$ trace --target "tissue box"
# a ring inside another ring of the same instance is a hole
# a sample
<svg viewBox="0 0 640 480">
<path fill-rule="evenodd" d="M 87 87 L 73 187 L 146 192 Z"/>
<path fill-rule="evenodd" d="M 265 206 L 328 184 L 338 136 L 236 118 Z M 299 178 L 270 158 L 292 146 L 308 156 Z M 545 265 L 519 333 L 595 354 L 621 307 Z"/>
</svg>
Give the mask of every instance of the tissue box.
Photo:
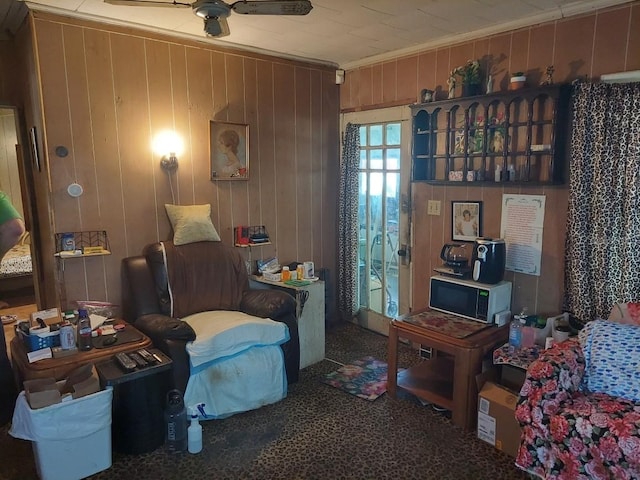
<svg viewBox="0 0 640 480">
<path fill-rule="evenodd" d="M 279 273 L 274 273 L 264 272 L 263 274 L 263 278 L 266 280 L 278 282 L 282 281 L 281 280 L 281 274 Z"/>
</svg>

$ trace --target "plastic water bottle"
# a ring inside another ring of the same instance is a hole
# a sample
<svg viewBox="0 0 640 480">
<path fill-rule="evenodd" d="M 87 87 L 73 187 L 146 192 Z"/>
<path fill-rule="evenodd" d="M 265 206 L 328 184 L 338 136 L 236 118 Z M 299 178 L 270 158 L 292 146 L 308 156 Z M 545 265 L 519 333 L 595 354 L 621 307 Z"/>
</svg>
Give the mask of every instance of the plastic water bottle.
<svg viewBox="0 0 640 480">
<path fill-rule="evenodd" d="M 79 309 L 78 313 L 77 330 L 77 338 L 78 348 L 80 351 L 84 351 L 91 350 L 92 346 L 92 339 L 91 334 L 92 332 L 90 320 L 88 313 L 86 309 Z"/>
<path fill-rule="evenodd" d="M 522 345 L 522 324 L 520 318 L 516 317 L 510 322 L 509 337 L 509 349 L 511 353 L 519 351 Z"/>
<path fill-rule="evenodd" d="M 190 407 L 189 410 L 191 421 L 190 425 L 187 430 L 188 436 L 188 452 L 194 454 L 199 453 L 202 449 L 202 426 L 199 424 L 197 411 L 195 407 Z"/>
<path fill-rule="evenodd" d="M 167 393 L 167 400 L 165 413 L 166 441 L 167 448 L 170 453 L 175 453 L 187 450 L 187 417 L 183 397 L 179 390 L 172 390 Z"/>
</svg>

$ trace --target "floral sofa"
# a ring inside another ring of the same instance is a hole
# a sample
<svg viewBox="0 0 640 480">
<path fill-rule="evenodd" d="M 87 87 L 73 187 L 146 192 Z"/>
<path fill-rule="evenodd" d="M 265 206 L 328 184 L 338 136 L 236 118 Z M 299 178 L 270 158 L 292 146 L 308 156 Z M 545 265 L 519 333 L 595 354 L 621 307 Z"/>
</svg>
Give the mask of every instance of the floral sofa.
<svg viewBox="0 0 640 480">
<path fill-rule="evenodd" d="M 594 377 L 589 357 L 595 349 L 591 344 L 586 344 L 581 331 L 581 338 L 571 338 L 544 351 L 529 367 L 516 409 L 516 417 L 522 428 L 521 442 L 516 459 L 516 465 L 531 474 L 544 479 L 640 479 L 640 401 L 627 400 L 620 395 L 599 392 L 595 393 L 587 381 L 590 371 Z M 625 356 L 627 365 L 635 356 L 634 352 L 629 353 L 625 348 L 616 348 L 620 339 L 605 337 L 605 343 L 610 341 L 607 352 L 602 345 L 596 347 L 601 354 L 616 357 L 610 364 L 615 363 Z M 611 373 L 605 368 L 601 373 L 613 385 L 624 385 L 625 381 L 619 382 L 615 372 Z M 636 336 L 629 348 L 637 351 L 640 344 Z M 636 332 L 640 332 L 638 325 L 618 325 L 616 328 L 634 328 Z M 609 327 L 613 322 L 598 319 Z M 639 381 L 631 375 L 626 380 Z M 638 364 L 634 362 L 632 367 L 625 367 L 638 369 Z M 619 351 L 620 355 L 612 354 L 611 350 Z M 590 359 L 593 364 L 600 360 Z"/>
</svg>

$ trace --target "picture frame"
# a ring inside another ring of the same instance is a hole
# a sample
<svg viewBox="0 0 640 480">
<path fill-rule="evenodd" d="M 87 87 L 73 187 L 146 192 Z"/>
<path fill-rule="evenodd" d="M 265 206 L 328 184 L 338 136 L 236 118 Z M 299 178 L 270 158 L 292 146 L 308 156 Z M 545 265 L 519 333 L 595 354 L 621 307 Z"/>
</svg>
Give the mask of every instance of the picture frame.
<svg viewBox="0 0 640 480">
<path fill-rule="evenodd" d="M 34 166 L 35 169 L 39 172 L 41 172 L 41 165 L 39 155 L 37 140 L 37 134 L 36 127 L 32 126 L 29 131 L 29 142 L 31 150 L 31 154 Z"/>
<path fill-rule="evenodd" d="M 452 201 L 452 239 L 455 241 L 475 241 L 475 239 L 482 236 L 482 201 L 467 201 Z"/>
<path fill-rule="evenodd" d="M 249 126 L 245 124 L 226 122 L 210 121 L 210 157 L 211 165 L 210 172 L 212 181 L 227 180 L 248 180 L 249 176 Z"/>
</svg>

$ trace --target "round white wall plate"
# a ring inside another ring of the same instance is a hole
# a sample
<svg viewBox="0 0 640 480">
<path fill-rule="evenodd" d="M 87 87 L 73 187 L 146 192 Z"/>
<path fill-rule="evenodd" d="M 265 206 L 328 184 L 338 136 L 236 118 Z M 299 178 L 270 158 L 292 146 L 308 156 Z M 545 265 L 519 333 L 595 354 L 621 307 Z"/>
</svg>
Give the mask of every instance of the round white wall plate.
<svg viewBox="0 0 640 480">
<path fill-rule="evenodd" d="M 80 184 L 76 183 L 73 183 L 68 186 L 67 191 L 70 196 L 74 197 L 78 197 L 82 195 L 83 193 L 83 188 Z"/>
</svg>

